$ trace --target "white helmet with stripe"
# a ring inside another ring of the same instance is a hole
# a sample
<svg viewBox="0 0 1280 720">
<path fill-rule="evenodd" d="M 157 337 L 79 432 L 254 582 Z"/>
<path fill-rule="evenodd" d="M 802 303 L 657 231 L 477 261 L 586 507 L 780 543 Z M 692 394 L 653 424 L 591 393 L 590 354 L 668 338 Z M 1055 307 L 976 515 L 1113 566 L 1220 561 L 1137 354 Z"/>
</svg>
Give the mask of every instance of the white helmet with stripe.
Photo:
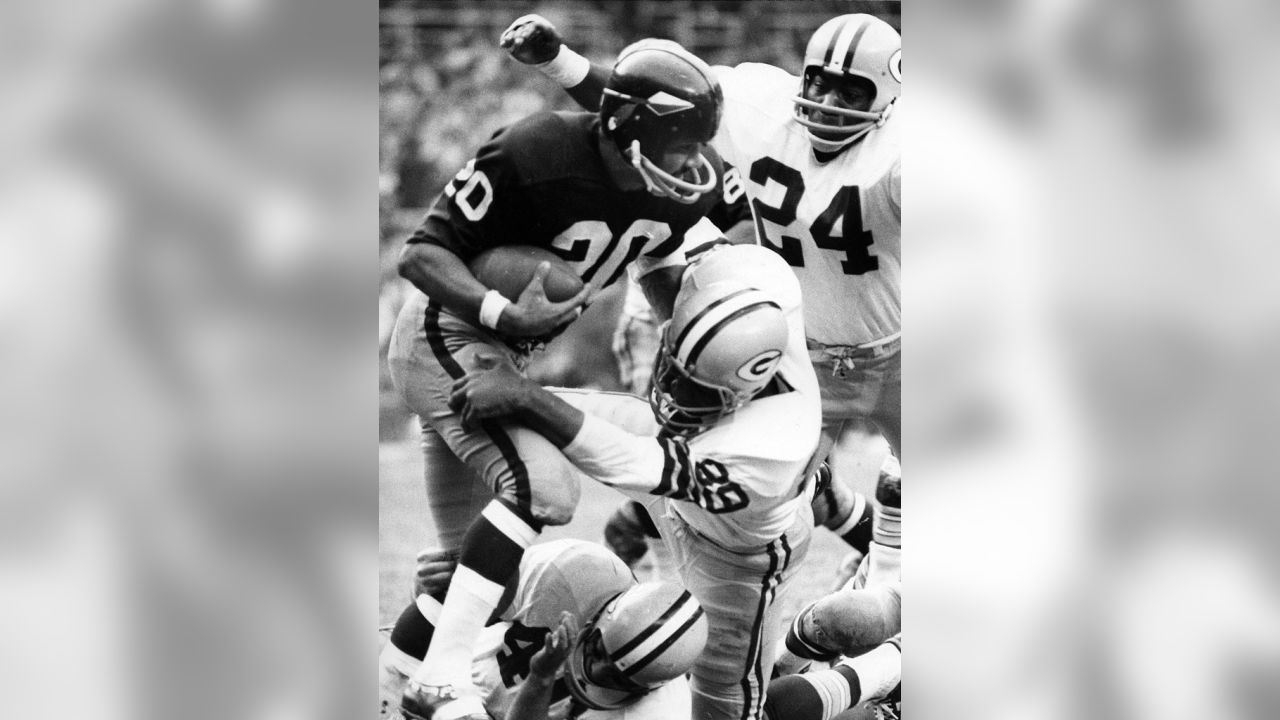
<svg viewBox="0 0 1280 720">
<path fill-rule="evenodd" d="M 697 657 L 703 652 L 708 636 L 708 625 L 703 609 L 687 590 L 673 582 L 656 582 L 637 585 L 611 599 L 583 629 L 570 655 L 565 680 L 573 696 L 588 707 L 599 710 L 611 710 L 627 706 L 657 687 L 688 673 Z"/>
<path fill-rule="evenodd" d="M 824 152 L 834 152 L 856 141 L 872 129 L 885 123 L 901 93 L 902 70 L 901 35 L 886 22 L 868 14 L 846 14 L 827 21 L 811 37 L 805 52 L 801 95 L 794 98 L 796 121 L 807 128 L 810 142 L 817 149 Z M 870 82 L 875 90 L 870 107 L 864 111 L 819 104 L 805 98 L 804 94 L 815 73 L 825 73 L 847 78 L 858 78 Z M 815 120 L 810 116 L 813 111 L 839 116 L 842 120 L 837 124 Z"/>
<path fill-rule="evenodd" d="M 787 346 L 789 332 L 785 316 L 778 302 L 770 295 L 736 279 L 721 279 L 709 283 L 685 282 L 676 298 L 672 319 L 666 324 L 654 372 L 650 403 L 659 422 L 669 430 L 681 433 L 706 429 L 747 402 L 773 379 Z"/>
</svg>

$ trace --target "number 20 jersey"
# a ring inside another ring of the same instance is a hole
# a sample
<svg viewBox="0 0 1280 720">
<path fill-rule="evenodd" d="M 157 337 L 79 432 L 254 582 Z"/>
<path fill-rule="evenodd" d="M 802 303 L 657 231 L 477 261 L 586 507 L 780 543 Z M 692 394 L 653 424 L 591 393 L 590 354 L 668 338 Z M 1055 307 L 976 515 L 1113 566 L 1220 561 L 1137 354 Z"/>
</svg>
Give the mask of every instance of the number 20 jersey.
<svg viewBox="0 0 1280 720">
<path fill-rule="evenodd" d="M 585 113 L 543 112 L 527 117 L 496 133 L 448 185 L 409 242 L 429 242 L 443 246 L 467 261 L 485 250 L 499 245 L 532 245 L 550 248 L 568 262 L 582 280 L 603 288 L 619 278 L 629 264 L 643 256 L 656 267 L 683 256 L 677 252 L 687 231 L 719 201 L 720 190 L 704 193 L 695 203 L 685 204 L 652 195 L 643 188 L 621 191 L 613 185 L 599 153 L 596 115 Z M 719 158 L 709 149 L 704 152 L 713 165 L 718 179 L 724 176 Z"/>
<path fill-rule="evenodd" d="M 826 163 L 818 163 L 804 127 L 794 121 L 793 98 L 801 92 L 801 79 L 771 65 L 745 63 L 732 68 L 719 66 L 713 69 L 722 86 L 726 105 L 721 126 L 713 145 L 722 157 L 741 172 L 755 219 L 758 239 L 786 259 L 800 281 L 804 296 L 807 337 L 827 345 L 857 345 L 884 338 L 901 330 L 900 282 L 901 266 L 900 157 L 900 121 L 896 111 L 882 127 L 875 129 Z"/>
</svg>

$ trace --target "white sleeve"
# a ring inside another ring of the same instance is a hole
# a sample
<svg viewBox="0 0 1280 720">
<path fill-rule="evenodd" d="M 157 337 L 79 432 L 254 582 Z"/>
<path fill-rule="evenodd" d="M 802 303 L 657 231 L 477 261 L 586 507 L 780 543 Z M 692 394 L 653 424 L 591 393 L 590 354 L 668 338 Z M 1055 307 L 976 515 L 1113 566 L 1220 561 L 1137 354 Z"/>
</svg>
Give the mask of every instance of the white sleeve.
<svg viewBox="0 0 1280 720">
<path fill-rule="evenodd" d="M 644 437 L 653 437 L 658 434 L 659 428 L 648 403 L 645 399 L 633 394 L 585 389 L 548 387 L 547 390 L 585 414 L 601 419 L 612 425 L 617 427 L 632 435 Z"/>
<path fill-rule="evenodd" d="M 773 497 L 790 488 L 794 474 L 787 462 L 755 458 L 750 462 L 743 462 L 732 454 L 702 454 L 683 438 L 676 436 L 642 437 L 630 433 L 600 418 L 586 413 L 582 427 L 563 453 L 578 469 L 599 482 L 621 490 L 641 492 L 694 503 L 718 513 L 745 506 L 749 500 L 742 484 L 751 485 L 760 495 Z"/>
<path fill-rule="evenodd" d="M 666 454 L 657 439 L 634 435 L 587 412 L 582 427 L 571 443 L 563 449 L 564 455 L 587 475 L 602 483 L 619 488 L 651 492 L 658 488 L 662 480 Z"/>
<path fill-rule="evenodd" d="M 722 231 L 704 216 L 686 231 L 682 243 L 677 249 L 666 256 L 656 258 L 640 255 L 628 270 L 632 279 L 637 281 L 653 271 L 666 267 L 685 265 L 688 257 L 718 242 L 727 242 Z"/>
</svg>

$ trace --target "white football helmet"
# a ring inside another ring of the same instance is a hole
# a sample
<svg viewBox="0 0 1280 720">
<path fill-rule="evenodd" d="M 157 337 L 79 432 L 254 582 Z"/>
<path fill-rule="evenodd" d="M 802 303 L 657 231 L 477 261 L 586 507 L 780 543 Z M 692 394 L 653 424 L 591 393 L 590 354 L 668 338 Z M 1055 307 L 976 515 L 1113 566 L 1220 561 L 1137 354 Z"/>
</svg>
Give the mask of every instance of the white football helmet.
<svg viewBox="0 0 1280 720">
<path fill-rule="evenodd" d="M 780 305 L 771 296 L 740 281 L 726 279 L 708 283 L 686 282 L 677 296 L 672 319 L 665 326 L 653 376 L 650 404 L 659 422 L 670 431 L 684 433 L 704 430 L 735 411 L 766 386 L 774 376 L 788 344 L 788 326 Z"/>
<path fill-rule="evenodd" d="M 627 706 L 657 687 L 688 673 L 697 657 L 702 653 L 708 637 L 708 624 L 703 609 L 687 590 L 674 582 L 639 584 L 612 598 L 582 630 L 568 660 L 568 670 L 564 677 L 572 695 L 588 707 L 598 710 L 613 710 Z"/>
<path fill-rule="evenodd" d="M 827 21 L 814 34 L 807 45 L 802 72 L 802 93 L 795 98 L 795 120 L 808 129 L 808 137 L 814 148 L 823 152 L 835 152 L 859 139 L 873 128 L 884 125 L 901 93 L 901 36 L 888 23 L 868 14 L 846 14 Z M 842 77 L 855 77 L 869 81 L 876 89 L 869 110 L 862 111 L 819 104 L 806 99 L 804 95 L 815 73 L 832 73 Z M 844 119 L 838 124 L 819 122 L 810 117 L 812 110 L 839 116 Z M 814 131 L 822 132 L 826 137 L 817 136 Z"/>
</svg>

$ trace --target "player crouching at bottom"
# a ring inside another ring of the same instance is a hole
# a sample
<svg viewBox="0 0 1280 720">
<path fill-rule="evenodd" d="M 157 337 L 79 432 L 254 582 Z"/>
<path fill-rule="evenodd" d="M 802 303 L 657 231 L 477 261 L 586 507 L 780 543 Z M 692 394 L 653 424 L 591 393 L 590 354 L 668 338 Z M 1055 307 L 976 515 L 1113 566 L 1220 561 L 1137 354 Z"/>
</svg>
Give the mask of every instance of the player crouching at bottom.
<svg viewBox="0 0 1280 720">
<path fill-rule="evenodd" d="M 623 562 L 598 544 L 577 540 L 559 540 L 532 546 L 523 557 L 510 606 L 483 632 L 469 668 L 482 694 L 486 713 L 497 720 L 527 720 L 532 717 L 578 717 L 588 710 L 591 720 L 684 720 L 689 717 L 690 695 L 685 675 L 706 644 L 707 624 L 703 610 L 689 592 L 674 583 L 636 583 Z M 379 661 L 381 705 L 384 719 L 420 665 L 435 629 L 441 607 L 431 596 L 441 594 L 453 570 L 443 551 L 426 551 L 419 556 L 418 597 L 399 617 Z M 566 615 L 570 620 L 568 627 L 582 628 L 567 639 L 573 647 L 565 649 L 562 636 L 549 652 L 568 662 L 568 669 L 548 668 L 535 657 L 549 633 L 562 632 Z M 433 708 L 412 704 L 402 710 L 406 717 L 432 719 Z"/>
</svg>

